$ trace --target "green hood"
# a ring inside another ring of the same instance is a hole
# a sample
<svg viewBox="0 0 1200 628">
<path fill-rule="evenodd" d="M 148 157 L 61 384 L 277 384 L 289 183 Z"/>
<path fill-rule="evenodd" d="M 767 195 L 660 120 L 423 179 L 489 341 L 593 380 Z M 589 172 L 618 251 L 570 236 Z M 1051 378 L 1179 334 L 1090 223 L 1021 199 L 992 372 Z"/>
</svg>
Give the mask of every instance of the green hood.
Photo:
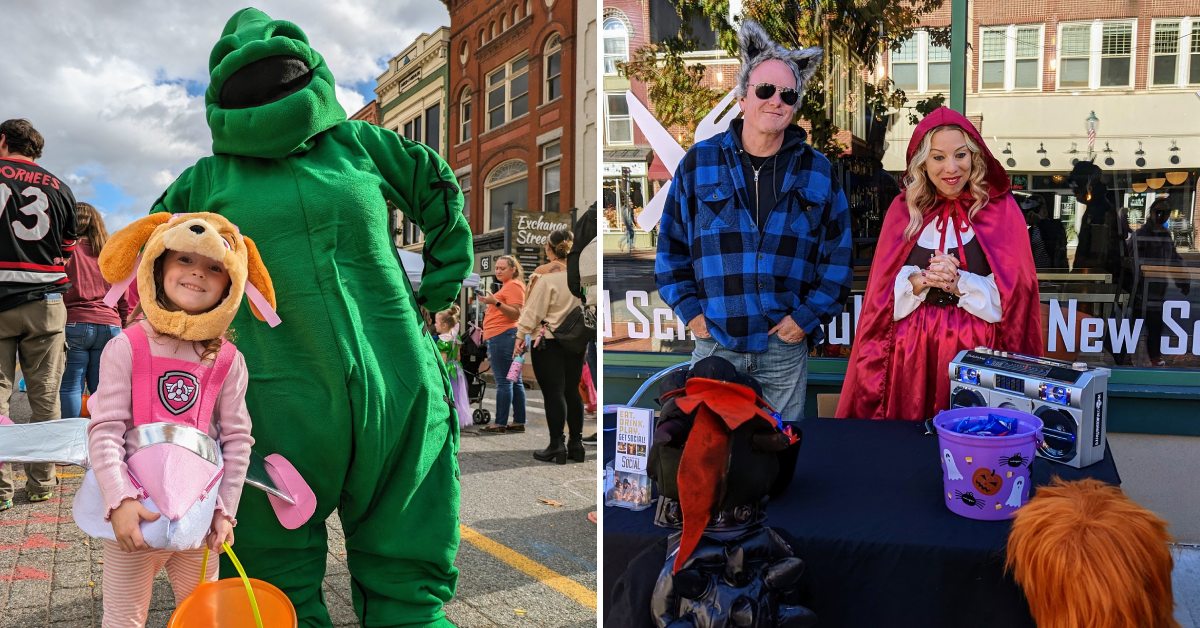
<svg viewBox="0 0 1200 628">
<path fill-rule="evenodd" d="M 267 158 L 278 158 L 308 150 L 314 136 L 346 120 L 345 112 L 336 99 L 334 79 L 322 56 L 310 47 L 305 33 L 292 22 L 273 20 L 259 9 L 247 8 L 237 12 L 230 18 L 210 55 L 210 83 L 205 95 L 207 121 L 212 133 L 214 153 Z"/>
</svg>

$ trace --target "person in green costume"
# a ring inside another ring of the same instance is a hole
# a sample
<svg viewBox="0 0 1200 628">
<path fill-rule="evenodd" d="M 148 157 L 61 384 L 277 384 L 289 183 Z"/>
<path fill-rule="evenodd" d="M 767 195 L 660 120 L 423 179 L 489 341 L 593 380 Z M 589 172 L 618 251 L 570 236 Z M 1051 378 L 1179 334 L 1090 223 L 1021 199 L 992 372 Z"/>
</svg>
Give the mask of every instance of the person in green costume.
<svg viewBox="0 0 1200 628">
<path fill-rule="evenodd" d="M 349 121 L 335 98 L 333 75 L 298 26 L 247 7 L 230 18 L 209 58 L 211 82 L 204 96 L 214 155 L 200 159 L 169 186 L 151 211 L 186 212 L 207 211 L 222 214 L 255 240 L 275 282 L 281 327 L 252 324 L 249 308 L 243 306 L 233 323 L 251 375 L 247 395 L 257 450 L 285 455 L 308 482 L 318 498 L 315 515 L 297 530 L 282 529 L 265 497 L 246 494 L 239 511 L 236 551 L 250 574 L 281 587 L 296 606 L 301 626 L 332 626 L 321 589 L 327 554 L 326 520 L 336 507 L 343 525 L 354 607 L 363 626 L 448 626 L 442 607 L 453 595 L 458 574 L 453 564 L 459 541 L 458 432 L 447 379 L 420 309 L 437 312 L 453 302 L 472 265 L 472 236 L 462 211 L 462 197 L 449 166 L 430 148 L 363 121 Z M 396 256 L 386 201 L 391 202 L 417 223 L 426 236 L 422 283 L 414 294 Z M 222 576 L 233 575 L 223 558 Z"/>
</svg>

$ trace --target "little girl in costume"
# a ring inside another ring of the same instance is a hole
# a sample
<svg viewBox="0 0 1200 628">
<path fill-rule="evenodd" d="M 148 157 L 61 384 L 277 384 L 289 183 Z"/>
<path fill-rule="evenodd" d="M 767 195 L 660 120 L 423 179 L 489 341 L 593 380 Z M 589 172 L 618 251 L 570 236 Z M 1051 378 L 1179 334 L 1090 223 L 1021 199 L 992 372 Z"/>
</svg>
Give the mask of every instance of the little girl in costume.
<svg viewBox="0 0 1200 628">
<path fill-rule="evenodd" d="M 473 425 L 472 415 L 469 406 L 467 386 L 460 359 L 460 351 L 462 343 L 458 333 L 457 321 L 460 309 L 457 305 L 453 305 L 448 309 L 438 312 L 435 317 L 435 328 L 438 333 L 437 344 L 451 381 L 453 395 L 458 417 L 460 428 L 464 428 Z"/>
<path fill-rule="evenodd" d="M 233 540 L 233 530 L 252 445 L 251 424 L 244 399 L 248 376 L 243 357 L 225 336 L 245 292 L 271 317 L 274 293 L 252 241 L 240 235 L 233 224 L 216 214 L 195 213 L 176 216 L 153 214 L 114 234 L 100 256 L 100 265 L 115 294 L 125 290 L 135 270 L 145 319 L 135 322 L 107 344 L 101 358 L 101 384 L 90 400 L 91 418 L 88 428 L 89 469 L 74 505 L 76 522 L 89 534 L 104 538 L 103 627 L 145 625 L 154 577 L 165 566 L 178 604 L 199 584 L 205 544 L 214 551 Z M 211 559 L 203 579 L 216 579 L 218 561 Z"/>
</svg>

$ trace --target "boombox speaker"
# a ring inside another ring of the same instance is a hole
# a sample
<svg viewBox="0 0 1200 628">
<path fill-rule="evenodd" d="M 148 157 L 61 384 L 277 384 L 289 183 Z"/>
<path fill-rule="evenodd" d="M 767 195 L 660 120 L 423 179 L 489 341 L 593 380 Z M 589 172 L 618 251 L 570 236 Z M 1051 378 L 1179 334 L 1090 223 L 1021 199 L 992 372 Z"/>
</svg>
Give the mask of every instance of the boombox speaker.
<svg viewBox="0 0 1200 628">
<path fill-rule="evenodd" d="M 1085 467 L 1101 460 L 1105 453 L 1108 397 L 1107 388 L 1111 370 L 1103 368 L 1090 368 L 1083 362 L 1067 362 L 1007 353 L 980 347 L 973 350 L 962 350 L 949 365 L 951 408 L 976 407 L 1008 408 L 1030 413 L 1042 419 L 1044 441 L 1038 452 L 1041 457 L 1077 468 Z"/>
</svg>

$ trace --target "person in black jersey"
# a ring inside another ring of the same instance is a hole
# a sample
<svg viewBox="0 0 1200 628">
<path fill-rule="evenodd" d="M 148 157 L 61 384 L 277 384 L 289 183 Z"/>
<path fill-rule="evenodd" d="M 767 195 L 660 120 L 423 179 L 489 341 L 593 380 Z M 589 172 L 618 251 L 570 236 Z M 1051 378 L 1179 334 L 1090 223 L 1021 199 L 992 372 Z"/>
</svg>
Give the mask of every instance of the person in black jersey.
<svg viewBox="0 0 1200 628">
<path fill-rule="evenodd" d="M 60 418 L 59 388 L 65 363 L 65 340 L 66 308 L 62 297 L 70 285 L 64 268 L 76 243 L 75 198 L 65 182 L 35 162 L 42 154 L 45 140 L 27 119 L 9 119 L 0 124 L 0 244 L 0 414 L 7 414 L 15 373 L 15 362 L 19 355 L 34 423 Z M 49 463 L 25 464 L 27 497 L 32 503 L 51 499 L 57 482 L 54 465 Z M 0 511 L 11 509 L 14 489 L 9 464 L 0 465 Z"/>
</svg>

